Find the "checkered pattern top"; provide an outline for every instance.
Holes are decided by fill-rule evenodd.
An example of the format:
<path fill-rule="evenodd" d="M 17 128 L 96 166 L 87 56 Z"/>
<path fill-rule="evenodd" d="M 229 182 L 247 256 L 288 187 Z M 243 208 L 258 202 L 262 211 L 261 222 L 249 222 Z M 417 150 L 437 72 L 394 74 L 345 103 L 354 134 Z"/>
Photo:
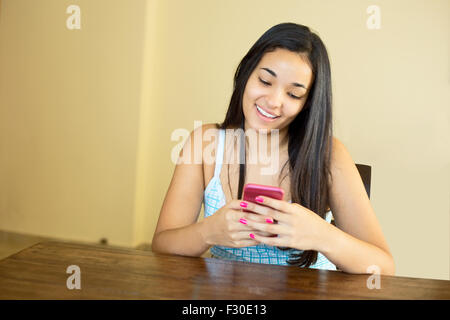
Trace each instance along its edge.
<path fill-rule="evenodd" d="M 301 251 L 294 249 L 283 251 L 276 247 L 263 244 L 241 248 L 233 248 L 221 246 L 214 246 L 210 249 L 212 257 L 222 259 L 268 264 L 284 265 L 288 265 L 287 261 L 291 252 L 300 253 Z M 226 204 L 226 199 L 222 187 L 220 179 L 220 175 L 223 159 L 225 144 L 225 130 L 221 129 L 219 132 L 219 141 L 214 175 L 204 191 L 204 209 L 205 217 L 212 216 L 215 212 Z M 332 263 L 323 255 L 319 251 L 317 262 L 309 267 L 315 269 L 336 270 L 336 266 Z M 331 222 L 331 212 L 328 212 L 326 221 Z"/>

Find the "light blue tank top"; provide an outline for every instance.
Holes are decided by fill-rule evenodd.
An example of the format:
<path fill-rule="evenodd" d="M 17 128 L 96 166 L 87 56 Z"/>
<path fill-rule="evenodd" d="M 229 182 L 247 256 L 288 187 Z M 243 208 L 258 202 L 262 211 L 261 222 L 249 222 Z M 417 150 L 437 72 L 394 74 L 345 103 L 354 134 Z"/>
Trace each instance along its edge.
<path fill-rule="evenodd" d="M 241 248 L 233 248 L 221 246 L 214 246 L 210 249 L 212 257 L 223 259 L 267 264 L 288 265 L 287 261 L 289 257 L 290 252 L 300 253 L 301 251 L 293 249 L 284 251 L 276 247 L 263 244 Z M 223 160 L 225 144 L 225 130 L 221 129 L 219 132 L 219 141 L 216 156 L 215 172 L 213 177 L 208 184 L 204 192 L 204 217 L 210 216 L 226 204 L 226 199 L 221 185 L 220 176 Z M 309 268 L 331 270 L 336 270 L 336 266 L 332 263 L 323 255 L 319 251 L 316 263 Z M 331 222 L 331 212 L 328 212 L 326 221 Z"/>

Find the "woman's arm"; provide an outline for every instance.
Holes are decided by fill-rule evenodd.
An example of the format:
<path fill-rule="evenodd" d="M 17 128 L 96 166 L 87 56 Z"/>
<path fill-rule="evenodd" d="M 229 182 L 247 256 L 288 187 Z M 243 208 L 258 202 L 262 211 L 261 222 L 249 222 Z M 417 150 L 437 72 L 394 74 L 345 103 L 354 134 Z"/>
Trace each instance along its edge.
<path fill-rule="evenodd" d="M 194 137 L 196 133 L 201 135 L 204 130 L 212 128 L 213 125 L 203 125 L 192 132 L 180 153 L 180 158 L 185 159 L 187 163 L 180 163 L 176 165 L 174 173 L 161 209 L 157 226 L 153 237 L 152 246 L 153 251 L 158 252 L 194 256 L 200 256 L 211 247 L 206 242 L 203 235 L 204 227 L 204 220 L 197 222 L 198 216 L 201 210 L 204 188 L 203 167 L 202 163 L 195 163 L 195 159 L 198 159 L 198 154 L 195 158 L 195 152 L 199 152 L 202 157 L 202 146 L 196 146 Z"/>
<path fill-rule="evenodd" d="M 152 250 L 156 252 L 190 256 L 200 256 L 211 247 L 206 242 L 203 235 L 204 230 L 203 225 L 204 220 L 183 227 L 161 231 L 159 233 L 155 233 L 152 244 Z"/>
<path fill-rule="evenodd" d="M 330 207 L 335 220 L 336 227 L 328 223 L 321 242 L 318 246 L 319 251 L 321 252 L 341 270 L 351 273 L 368 273 L 367 268 L 373 265 L 377 266 L 382 274 L 393 275 L 395 271 L 394 261 L 370 202 L 358 171 L 349 153 L 340 141 L 334 137 L 331 166 L 331 179 L 329 183 L 330 197 Z"/>
<path fill-rule="evenodd" d="M 315 250 L 321 252 L 341 270 L 350 273 L 372 273 L 367 267 L 376 266 L 380 273 L 391 275 L 395 272 L 394 262 L 370 203 L 359 174 L 350 156 L 341 143 L 335 139 L 333 146 L 332 177 L 329 184 L 330 196 L 330 206 L 333 212 L 338 227 L 331 225 L 315 213 L 299 204 L 260 196 L 258 201 L 263 205 L 252 203 L 247 203 L 247 209 L 267 218 L 267 224 L 249 220 L 247 226 L 263 231 L 279 235 L 276 237 L 266 237 L 253 234 L 249 236 L 262 243 L 273 246 L 294 248 L 300 250 Z M 278 224 L 273 224 L 273 219 L 277 220 Z"/>
<path fill-rule="evenodd" d="M 330 224 L 328 224 L 323 243 L 316 249 L 323 254 L 341 270 L 350 273 L 371 273 L 368 268 L 371 266 L 376 266 L 380 273 L 386 275 L 395 275 L 395 267 L 392 255 L 388 252 L 368 242 L 358 239 Z"/>
<path fill-rule="evenodd" d="M 203 164 L 195 164 L 194 160 L 201 158 L 204 162 L 203 153 L 209 143 L 204 141 L 201 147 L 201 155 L 194 156 L 194 147 L 188 140 L 180 154 L 180 158 L 189 150 L 191 151 L 187 157 L 189 163 L 178 163 L 164 201 L 152 243 L 152 251 L 191 256 L 200 256 L 213 245 L 220 245 L 230 247 L 241 247 L 257 245 L 256 241 L 248 238 L 248 234 L 255 231 L 239 221 L 241 218 L 252 219 L 256 221 L 263 221 L 261 216 L 243 212 L 239 200 L 232 200 L 212 215 L 196 223 L 202 204 L 204 188 Z M 203 130 L 214 129 L 216 125 L 212 124 L 196 129 L 198 134 L 202 134 Z M 195 131 L 190 135 L 190 141 L 194 141 Z M 215 142 L 217 150 L 218 131 Z M 201 146 L 194 146 L 197 151 Z"/>

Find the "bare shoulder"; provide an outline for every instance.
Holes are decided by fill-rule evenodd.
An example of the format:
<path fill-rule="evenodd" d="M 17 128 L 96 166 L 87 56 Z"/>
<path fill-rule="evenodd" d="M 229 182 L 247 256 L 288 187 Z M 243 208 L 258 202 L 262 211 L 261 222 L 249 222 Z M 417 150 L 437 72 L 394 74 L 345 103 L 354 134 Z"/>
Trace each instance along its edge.
<path fill-rule="evenodd" d="M 185 143 L 182 149 L 168 189 L 161 210 L 155 234 L 165 230 L 186 226 L 195 222 L 201 210 L 204 190 L 204 172 L 203 149 L 208 139 L 208 134 L 214 136 L 216 124 L 206 124 L 192 130 Z"/>
<path fill-rule="evenodd" d="M 347 190 L 349 184 L 353 184 L 357 183 L 360 178 L 359 174 L 357 170 L 354 162 L 349 152 L 345 146 L 340 140 L 335 137 L 333 137 L 332 143 L 331 160 L 330 166 L 331 176 L 329 180 L 330 195 L 341 198 L 344 194 L 344 190 Z"/>
<path fill-rule="evenodd" d="M 217 138 L 218 137 L 219 129 L 218 125 L 215 123 L 207 123 L 209 124 L 204 124 L 194 129 L 191 134 L 191 138 L 196 137 L 200 138 L 201 136 L 201 140 L 203 144 L 203 148 L 211 142 L 214 142 L 215 138 Z"/>
<path fill-rule="evenodd" d="M 211 137 L 217 137 L 219 132 L 219 128 L 218 124 L 214 123 L 207 123 L 209 124 L 205 124 L 195 130 L 200 129 L 201 129 L 201 131 L 204 143 L 205 142 L 207 142 L 211 140 Z"/>
<path fill-rule="evenodd" d="M 384 238 L 381 228 L 371 204 L 360 175 L 352 158 L 349 152 L 342 142 L 333 137 L 331 164 L 331 177 L 329 187 L 330 205 L 335 221 L 337 227 L 343 231 L 361 240 L 375 245 L 389 253 L 389 248 Z"/>
<path fill-rule="evenodd" d="M 207 123 L 209 124 L 204 124 L 192 130 L 190 134 L 186 140 L 184 145 L 180 153 L 180 157 L 183 157 L 183 153 L 187 152 L 188 149 L 190 152 L 188 155 L 194 163 L 200 164 L 205 162 L 204 156 L 204 152 L 207 147 L 211 148 L 211 144 L 216 142 L 217 140 L 219 130 L 218 129 L 218 125 L 215 123 Z"/>
<path fill-rule="evenodd" d="M 343 161 L 351 159 L 350 153 L 349 152 L 345 146 L 338 138 L 334 137 L 333 136 L 332 143 L 332 163 L 337 164 Z"/>
<path fill-rule="evenodd" d="M 331 167 L 330 165 L 332 176 L 340 172 L 345 171 L 353 167 L 356 169 L 355 165 L 349 151 L 343 143 L 337 138 L 333 137 L 332 143 L 331 160 Z"/>
<path fill-rule="evenodd" d="M 348 150 L 341 141 L 334 137 L 332 145 L 331 166 L 331 178 L 329 182 L 330 205 L 337 224 L 339 224 L 341 229 L 347 231 L 356 228 L 354 224 L 356 215 L 360 214 L 367 217 L 367 212 L 372 211 L 365 189 L 358 171 L 354 162 Z"/>

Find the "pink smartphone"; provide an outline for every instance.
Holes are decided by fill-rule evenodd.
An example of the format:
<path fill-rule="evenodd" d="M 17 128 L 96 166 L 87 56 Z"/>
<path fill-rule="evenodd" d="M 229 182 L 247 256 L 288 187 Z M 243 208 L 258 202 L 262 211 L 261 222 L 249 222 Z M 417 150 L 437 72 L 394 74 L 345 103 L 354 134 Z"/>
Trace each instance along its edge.
<path fill-rule="evenodd" d="M 255 198 L 260 195 L 280 200 L 283 200 L 284 194 L 284 190 L 280 188 L 272 186 L 253 184 L 248 184 L 244 185 L 243 196 L 243 200 L 254 203 L 261 204 L 257 202 L 256 203 Z M 243 212 L 251 212 L 244 209 Z"/>

